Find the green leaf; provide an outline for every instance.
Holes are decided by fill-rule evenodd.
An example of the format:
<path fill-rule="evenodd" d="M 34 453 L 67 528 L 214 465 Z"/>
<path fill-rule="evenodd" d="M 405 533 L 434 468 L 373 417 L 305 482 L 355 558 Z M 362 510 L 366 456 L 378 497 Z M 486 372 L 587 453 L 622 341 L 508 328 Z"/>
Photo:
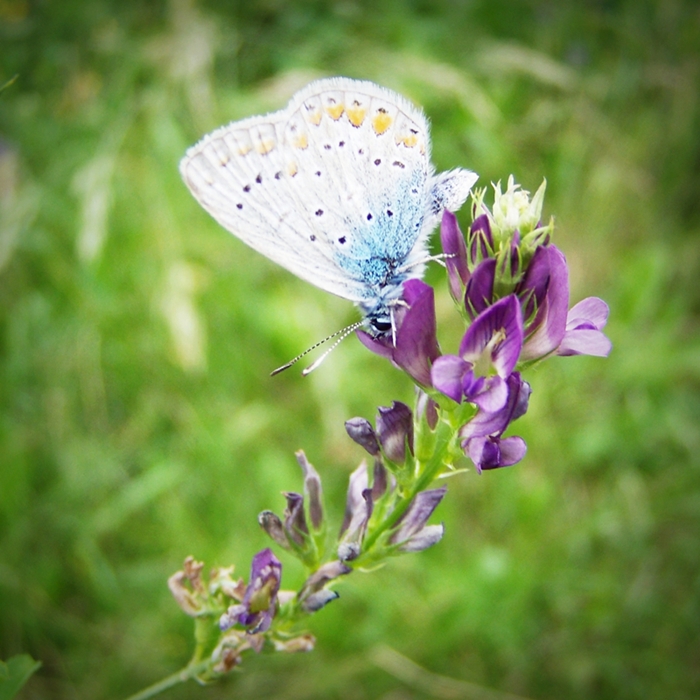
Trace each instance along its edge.
<path fill-rule="evenodd" d="M 40 668 L 41 662 L 35 661 L 32 657 L 27 654 L 21 654 L 11 658 L 6 662 L 0 661 L 0 700 L 9 700 L 15 696 L 34 672 Z"/>

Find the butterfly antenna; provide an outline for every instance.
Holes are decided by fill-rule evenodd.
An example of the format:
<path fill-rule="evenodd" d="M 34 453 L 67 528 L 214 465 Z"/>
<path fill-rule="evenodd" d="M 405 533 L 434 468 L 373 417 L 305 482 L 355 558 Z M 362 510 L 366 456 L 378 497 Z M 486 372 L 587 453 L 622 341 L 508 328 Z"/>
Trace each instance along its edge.
<path fill-rule="evenodd" d="M 310 347 L 290 361 L 271 372 L 270 376 L 274 376 L 291 367 L 308 354 L 328 341 L 339 336 L 341 336 L 311 365 L 304 370 L 301 375 L 305 376 L 318 367 L 323 361 L 337 346 L 341 342 L 351 333 L 359 328 L 363 325 L 364 321 L 358 321 L 333 333 Z"/>
<path fill-rule="evenodd" d="M 446 266 L 445 260 L 457 256 L 454 254 L 441 253 L 434 255 L 430 255 L 404 266 L 397 268 L 396 272 L 399 273 L 407 272 L 413 268 L 431 262 L 436 262 L 445 268 Z"/>

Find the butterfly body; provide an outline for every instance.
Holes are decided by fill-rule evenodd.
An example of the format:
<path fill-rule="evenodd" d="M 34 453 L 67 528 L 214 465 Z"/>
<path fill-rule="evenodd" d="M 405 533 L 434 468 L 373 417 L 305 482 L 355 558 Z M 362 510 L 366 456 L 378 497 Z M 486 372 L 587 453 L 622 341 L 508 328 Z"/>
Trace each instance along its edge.
<path fill-rule="evenodd" d="M 422 276 L 427 258 L 427 240 L 444 210 L 460 208 L 477 176 L 463 169 L 435 175 L 430 160 L 429 127 L 422 112 L 401 96 L 367 81 L 333 78 L 313 82 L 294 96 L 285 110 L 240 121 L 218 129 L 189 149 L 180 166 L 183 179 L 197 200 L 220 224 L 267 257 L 316 286 L 356 303 L 364 314 L 368 330 L 377 336 L 391 331 L 392 310 L 401 295 L 403 281 Z"/>

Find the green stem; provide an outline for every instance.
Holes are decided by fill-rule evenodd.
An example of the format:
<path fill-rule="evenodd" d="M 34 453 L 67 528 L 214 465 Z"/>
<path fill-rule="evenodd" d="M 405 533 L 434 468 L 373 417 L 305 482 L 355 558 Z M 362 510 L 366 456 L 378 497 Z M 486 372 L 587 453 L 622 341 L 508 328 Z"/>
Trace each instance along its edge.
<path fill-rule="evenodd" d="M 183 683 L 195 677 L 204 671 L 208 669 L 211 659 L 194 664 L 190 664 L 184 668 L 169 676 L 127 698 L 127 700 L 145 700 L 154 696 L 180 683 Z"/>
<path fill-rule="evenodd" d="M 396 524 L 404 514 L 417 493 L 423 490 L 436 478 L 443 464 L 446 449 L 453 433 L 453 429 L 445 423 L 440 423 L 432 456 L 427 462 L 418 477 L 385 520 L 377 525 L 366 538 L 363 544 L 363 551 L 369 553 L 381 535 Z M 365 558 L 364 554 L 356 560 L 357 565 Z"/>

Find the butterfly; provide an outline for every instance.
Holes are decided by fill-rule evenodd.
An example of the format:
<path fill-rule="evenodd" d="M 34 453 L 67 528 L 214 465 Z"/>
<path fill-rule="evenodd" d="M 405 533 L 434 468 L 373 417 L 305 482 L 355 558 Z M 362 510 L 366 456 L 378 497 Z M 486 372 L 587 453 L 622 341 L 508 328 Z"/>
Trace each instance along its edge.
<path fill-rule="evenodd" d="M 464 203 L 478 175 L 462 168 L 436 174 L 430 160 L 429 124 L 422 111 L 398 94 L 370 82 L 338 77 L 314 81 L 294 95 L 285 109 L 267 115 L 250 117 L 219 128 L 190 148 L 179 165 L 183 180 L 197 200 L 222 226 L 258 252 L 315 286 L 355 303 L 364 315 L 359 324 L 375 337 L 387 336 L 393 329 L 392 311 L 400 301 L 404 281 L 421 277 L 428 259 L 427 241 L 445 209 L 455 211 Z"/>

